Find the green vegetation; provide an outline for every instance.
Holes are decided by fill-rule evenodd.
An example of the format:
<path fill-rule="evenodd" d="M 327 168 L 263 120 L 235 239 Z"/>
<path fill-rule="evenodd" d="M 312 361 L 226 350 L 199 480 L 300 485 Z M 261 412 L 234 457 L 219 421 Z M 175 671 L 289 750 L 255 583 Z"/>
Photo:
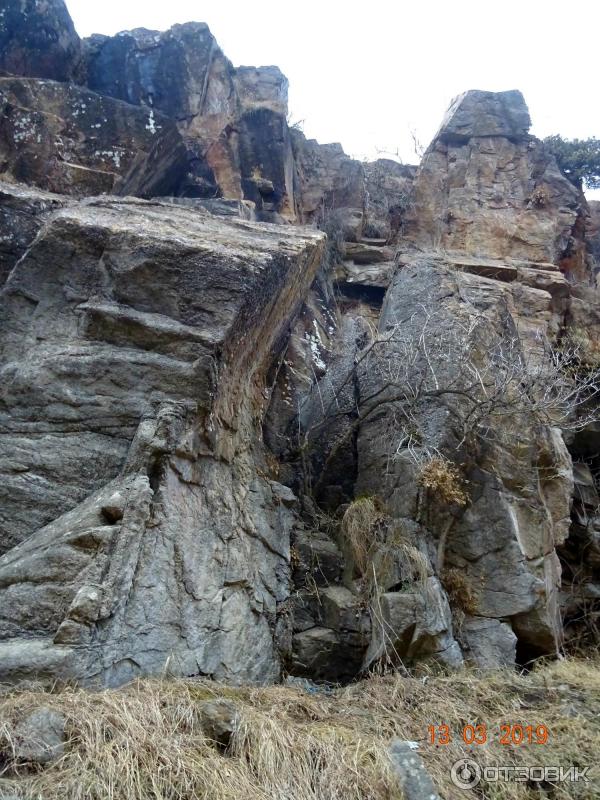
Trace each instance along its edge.
<path fill-rule="evenodd" d="M 586 139 L 575 139 L 571 140 L 565 139 L 558 135 L 553 135 L 543 139 L 546 145 L 555 156 L 559 166 L 563 172 L 575 185 L 592 189 L 600 188 L 600 139 L 593 137 Z"/>

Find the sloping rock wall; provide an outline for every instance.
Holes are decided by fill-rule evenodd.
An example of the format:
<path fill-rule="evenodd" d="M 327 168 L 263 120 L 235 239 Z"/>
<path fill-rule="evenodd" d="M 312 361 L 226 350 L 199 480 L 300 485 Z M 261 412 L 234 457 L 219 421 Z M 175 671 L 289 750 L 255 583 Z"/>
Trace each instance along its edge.
<path fill-rule="evenodd" d="M 3 679 L 51 675 L 111 685 L 147 673 L 208 674 L 228 680 L 274 681 L 281 671 L 274 641 L 278 604 L 287 598 L 294 495 L 270 476 L 259 442 L 260 421 L 266 407 L 265 380 L 281 335 L 297 311 L 320 262 L 323 238 L 320 234 L 220 219 L 199 211 L 140 201 L 105 200 L 73 205 L 54 214 L 12 274 L 2 294 L 2 360 L 3 498 L 1 578 L 0 673 Z"/>

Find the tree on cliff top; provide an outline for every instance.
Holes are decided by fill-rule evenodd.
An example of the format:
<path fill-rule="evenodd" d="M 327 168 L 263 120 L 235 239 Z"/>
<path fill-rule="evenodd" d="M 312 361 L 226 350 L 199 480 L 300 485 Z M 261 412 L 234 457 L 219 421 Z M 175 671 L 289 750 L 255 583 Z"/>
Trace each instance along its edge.
<path fill-rule="evenodd" d="M 564 139 L 557 134 L 545 138 L 544 142 L 556 158 L 559 166 L 568 179 L 580 188 L 584 186 L 590 189 L 600 188 L 600 139 L 594 137 L 586 139 Z"/>

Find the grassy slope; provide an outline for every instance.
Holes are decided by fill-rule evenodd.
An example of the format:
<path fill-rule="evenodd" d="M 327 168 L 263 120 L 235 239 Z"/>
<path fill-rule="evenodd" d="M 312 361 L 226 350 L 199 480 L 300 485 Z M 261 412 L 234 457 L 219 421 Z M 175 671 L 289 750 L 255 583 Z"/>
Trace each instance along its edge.
<path fill-rule="evenodd" d="M 401 798 L 388 758 L 388 742 L 394 737 L 418 741 L 426 764 L 443 798 L 600 798 L 600 766 L 592 769 L 592 783 L 562 784 L 543 792 L 517 783 L 487 784 L 484 792 L 461 792 L 450 783 L 449 767 L 457 758 L 475 751 L 480 764 L 598 765 L 600 754 L 600 661 L 570 661 L 546 664 L 525 677 L 508 671 L 479 675 L 467 671 L 450 676 L 373 678 L 329 694 L 311 693 L 287 686 L 230 688 L 202 681 L 141 681 L 120 689 L 93 693 L 73 688 L 55 692 L 21 691 L 0 695 L 0 765 L 4 763 L 0 796 L 70 800 L 174 798 L 217 800 L 336 800 Z M 62 760 L 36 773 L 11 761 L 11 724 L 41 704 L 60 710 L 68 720 L 69 745 Z M 548 745 L 500 746 L 498 739 L 484 747 L 468 748 L 456 736 L 464 723 L 486 722 L 491 732 L 502 722 L 545 724 L 551 733 Z M 202 701 L 223 696 L 237 705 L 242 721 L 228 753 L 222 755 L 202 734 L 198 710 Z M 447 747 L 427 745 L 427 725 L 447 722 L 455 733 L 453 743 Z"/>

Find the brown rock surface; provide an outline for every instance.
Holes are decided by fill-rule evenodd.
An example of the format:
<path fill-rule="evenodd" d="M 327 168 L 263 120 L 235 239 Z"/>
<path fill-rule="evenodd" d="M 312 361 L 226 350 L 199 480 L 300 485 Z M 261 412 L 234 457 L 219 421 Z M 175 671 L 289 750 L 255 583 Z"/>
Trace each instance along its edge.
<path fill-rule="evenodd" d="M 163 33 L 141 29 L 123 32 L 113 37 L 95 36 L 86 41 L 88 84 L 94 91 L 160 112 L 176 121 L 187 147 L 188 173 L 180 192 L 188 196 L 238 198 L 252 200 L 266 219 L 296 218 L 293 181 L 293 158 L 287 123 L 287 80 L 276 67 L 240 67 L 237 71 L 223 54 L 205 23 L 185 23 Z"/>
<path fill-rule="evenodd" d="M 406 235 L 423 249 L 438 249 L 500 259 L 512 257 L 531 261 L 557 263 L 568 256 L 570 271 L 576 272 L 582 257 L 582 243 L 579 231 L 585 210 L 583 196 L 560 172 L 554 159 L 540 141 L 528 135 L 529 117 L 526 105 L 520 92 L 491 93 L 469 91 L 454 101 L 442 126 L 424 156 L 415 179 L 413 202 L 407 217 Z"/>

